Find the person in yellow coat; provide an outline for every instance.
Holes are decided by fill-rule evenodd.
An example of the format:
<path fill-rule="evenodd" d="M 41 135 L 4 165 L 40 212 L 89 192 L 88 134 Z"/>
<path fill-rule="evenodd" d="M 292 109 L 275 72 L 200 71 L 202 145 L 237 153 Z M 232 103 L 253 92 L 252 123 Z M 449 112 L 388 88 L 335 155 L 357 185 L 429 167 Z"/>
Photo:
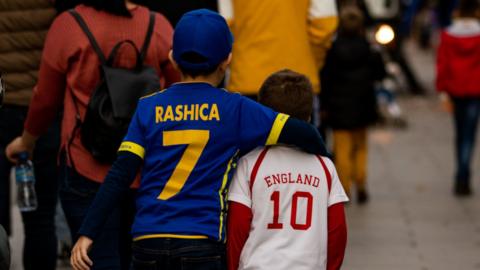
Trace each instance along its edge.
<path fill-rule="evenodd" d="M 323 64 L 324 57 L 331 44 L 332 37 L 338 24 L 337 11 L 335 0 L 284 0 L 280 1 L 270 0 L 218 0 L 219 12 L 227 19 L 234 37 L 233 52 L 230 75 L 227 81 L 227 89 L 255 98 L 261 85 L 270 73 L 287 68 L 306 75 L 312 82 L 315 92 L 319 93 L 320 87 L 318 73 Z"/>

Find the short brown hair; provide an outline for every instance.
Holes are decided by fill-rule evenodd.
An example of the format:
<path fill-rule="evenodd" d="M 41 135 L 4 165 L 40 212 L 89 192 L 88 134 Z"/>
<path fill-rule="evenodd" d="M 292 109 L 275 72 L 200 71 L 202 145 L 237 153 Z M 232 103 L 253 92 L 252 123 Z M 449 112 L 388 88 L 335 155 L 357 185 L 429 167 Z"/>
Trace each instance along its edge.
<path fill-rule="evenodd" d="M 313 88 L 309 79 L 305 76 L 299 73 L 286 69 L 274 73 L 267 78 L 261 87 L 259 94 L 259 102 L 279 112 L 287 114 L 293 117 L 308 121 L 311 116 L 313 108 Z"/>

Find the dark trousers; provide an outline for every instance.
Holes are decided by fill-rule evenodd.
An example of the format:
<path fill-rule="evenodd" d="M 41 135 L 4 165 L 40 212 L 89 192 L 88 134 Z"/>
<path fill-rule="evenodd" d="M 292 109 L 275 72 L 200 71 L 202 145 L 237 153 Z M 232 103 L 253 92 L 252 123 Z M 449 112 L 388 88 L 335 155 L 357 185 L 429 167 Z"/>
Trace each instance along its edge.
<path fill-rule="evenodd" d="M 129 269 L 131 256 L 131 241 L 132 237 L 130 233 L 131 226 L 134 214 L 133 190 L 127 197 L 122 200 L 122 204 L 112 211 L 99 235 L 94 241 L 92 248 L 88 254 L 94 263 L 92 269 Z M 61 165 L 60 176 L 61 182 L 60 197 L 62 205 L 68 225 L 72 234 L 72 242 L 75 243 L 78 238 L 77 234 L 101 184 L 92 181 L 82 176 L 71 168 L 65 165 Z"/>
<path fill-rule="evenodd" d="M 222 270 L 227 269 L 226 264 L 226 258 L 225 245 L 208 239 L 193 240 L 183 239 L 161 238 L 147 239 L 133 242 L 133 247 L 132 270 L 210 270 Z"/>
<path fill-rule="evenodd" d="M 57 241 L 55 231 L 55 213 L 58 194 L 57 161 L 57 156 L 60 137 L 60 119 L 58 119 L 54 125 L 37 142 L 33 157 L 33 161 L 36 180 L 35 187 L 37 195 L 38 207 L 36 211 L 26 213 L 22 213 L 22 217 L 24 225 L 25 237 L 23 256 L 24 269 L 38 269 L 39 265 L 44 269 L 55 269 L 56 265 L 57 251 Z M 0 223 L 4 226 L 8 233 L 11 233 L 10 222 L 10 181 L 9 177 L 12 164 L 6 159 L 5 152 L 5 148 L 15 137 L 20 136 L 23 130 L 23 125 L 28 109 L 27 107 L 6 105 L 0 109 Z"/>
<path fill-rule="evenodd" d="M 455 136 L 456 158 L 456 181 L 469 183 L 471 174 L 470 166 L 474 148 L 477 128 L 480 112 L 480 98 L 453 98 L 454 106 L 454 118 L 456 137 Z"/>

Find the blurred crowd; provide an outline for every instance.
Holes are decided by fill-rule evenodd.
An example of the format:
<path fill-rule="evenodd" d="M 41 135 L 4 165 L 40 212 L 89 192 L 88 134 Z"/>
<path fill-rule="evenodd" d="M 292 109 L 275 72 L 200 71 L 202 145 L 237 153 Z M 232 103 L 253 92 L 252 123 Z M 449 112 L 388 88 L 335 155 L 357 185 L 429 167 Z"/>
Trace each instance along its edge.
<path fill-rule="evenodd" d="M 171 0 L 165 1 L 81 0 L 69 1 L 31 0 L 25 1 L 5 0 L 0 2 L 0 99 L 3 103 L 0 112 L 0 241 L 7 238 L 1 234 L 22 233 L 11 227 L 11 169 L 15 164 L 15 155 L 25 150 L 31 154 L 35 170 L 38 210 L 31 212 L 22 212 L 25 239 L 23 253 L 23 269 L 56 269 L 60 243 L 69 243 L 71 239 L 57 239 L 56 225 L 67 222 L 73 242 L 93 200 L 111 165 L 100 162 L 84 147 L 77 123 L 85 117 L 92 91 L 101 79 L 100 69 L 101 60 L 69 10 L 74 9 L 84 19 L 105 55 L 121 40 L 129 39 L 139 48 L 144 46 L 151 10 L 156 17 L 150 42 L 143 62 L 154 68 L 162 89 L 181 80 L 169 59 L 174 27 L 184 12 L 201 8 L 217 11 L 226 19 L 234 36 L 233 57 L 227 77 L 222 83 L 228 90 L 237 92 L 256 100 L 262 82 L 273 72 L 287 68 L 306 75 L 312 84 L 315 95 L 312 119 L 324 136 L 331 134 L 333 156 L 345 191 L 362 205 L 368 202 L 368 128 L 392 119 L 402 126 L 406 125 L 395 98 L 399 91 L 420 95 L 428 94 L 410 67 L 404 53 L 405 41 L 413 35 L 422 48 L 436 48 L 434 33 L 440 31 L 437 72 L 437 86 L 445 106 L 451 110 L 455 122 L 456 168 L 454 179 L 454 194 L 461 196 L 470 195 L 471 164 L 480 109 L 480 22 L 479 3 L 475 0 L 387 0 L 383 1 L 361 0 L 318 1 L 312 7 L 309 1 L 292 1 L 269 8 L 254 1 L 218 0 Z M 131 238 L 129 232 L 133 209 L 133 194 L 113 212 L 98 250 L 112 252 L 120 259 L 118 269 L 128 269 Z M 122 45 L 116 66 L 135 67 L 135 51 Z M 384 99 L 387 108 L 385 113 L 380 107 Z M 63 211 L 56 208 L 60 200 Z M 0 256 L 0 270 L 4 262 Z"/>

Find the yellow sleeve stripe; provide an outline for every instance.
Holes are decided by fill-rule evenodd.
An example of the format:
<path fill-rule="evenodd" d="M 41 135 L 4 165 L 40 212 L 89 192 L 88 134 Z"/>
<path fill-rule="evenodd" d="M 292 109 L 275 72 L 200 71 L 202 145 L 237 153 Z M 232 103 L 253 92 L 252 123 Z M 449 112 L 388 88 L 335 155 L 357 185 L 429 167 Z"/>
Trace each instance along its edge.
<path fill-rule="evenodd" d="M 118 152 L 125 151 L 130 152 L 138 156 L 143 159 L 145 155 L 145 149 L 140 145 L 133 142 L 125 141 L 121 143 L 121 145 L 118 151 Z"/>
<path fill-rule="evenodd" d="M 223 177 L 222 185 L 218 193 L 219 195 L 221 208 L 220 215 L 219 237 L 220 241 L 222 239 L 222 235 L 224 224 L 224 211 L 226 207 L 225 204 L 225 199 L 223 195 L 228 181 L 228 177 L 233 166 L 234 168 L 235 166 L 236 165 L 232 166 L 233 161 L 236 157 L 238 153 L 238 150 L 232 158 L 231 158 L 229 162 L 226 170 Z"/>
<path fill-rule="evenodd" d="M 279 138 L 285 124 L 289 117 L 290 116 L 282 113 L 279 113 L 276 118 L 273 124 L 271 131 L 267 140 L 266 145 L 272 145 L 277 144 Z"/>

